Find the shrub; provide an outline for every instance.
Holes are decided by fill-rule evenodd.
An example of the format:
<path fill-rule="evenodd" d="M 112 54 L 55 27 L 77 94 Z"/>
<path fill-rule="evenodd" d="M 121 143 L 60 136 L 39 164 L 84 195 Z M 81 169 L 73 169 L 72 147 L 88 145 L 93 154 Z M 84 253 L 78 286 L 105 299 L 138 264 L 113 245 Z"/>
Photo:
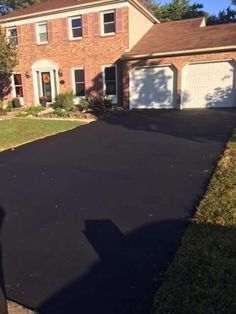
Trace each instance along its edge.
<path fill-rule="evenodd" d="M 54 102 L 53 106 L 56 110 L 58 108 L 65 109 L 67 111 L 71 110 L 72 109 L 74 104 L 73 101 L 73 93 L 71 92 L 65 92 L 67 93 L 58 94 L 55 99 L 55 104 Z"/>
<path fill-rule="evenodd" d="M 27 116 L 27 112 L 22 111 L 18 111 L 20 112 L 17 112 L 15 116 L 18 117 L 26 117 Z"/>
<path fill-rule="evenodd" d="M 80 111 L 88 111 L 90 108 L 90 104 L 88 100 L 83 98 L 81 100 L 80 98 L 79 104 L 78 106 Z"/>
<path fill-rule="evenodd" d="M 55 113 L 58 117 L 62 117 L 66 118 L 70 116 L 70 113 L 64 109 L 62 108 L 57 108 L 55 109 Z"/>
<path fill-rule="evenodd" d="M 112 101 L 109 97 L 105 96 L 107 97 L 95 97 L 89 98 L 89 101 L 90 107 L 96 115 L 97 114 L 102 114 L 106 112 L 112 108 Z"/>
<path fill-rule="evenodd" d="M 13 107 L 13 103 L 10 99 L 7 104 L 7 109 L 12 109 Z"/>
<path fill-rule="evenodd" d="M 30 115 L 35 117 L 36 116 L 40 113 L 39 112 L 43 111 L 43 107 L 40 105 L 36 105 L 38 106 L 31 106 L 26 109 L 27 116 L 28 115 Z"/>
<path fill-rule="evenodd" d="M 3 104 L 0 100 L 0 110 L 3 110 Z"/>

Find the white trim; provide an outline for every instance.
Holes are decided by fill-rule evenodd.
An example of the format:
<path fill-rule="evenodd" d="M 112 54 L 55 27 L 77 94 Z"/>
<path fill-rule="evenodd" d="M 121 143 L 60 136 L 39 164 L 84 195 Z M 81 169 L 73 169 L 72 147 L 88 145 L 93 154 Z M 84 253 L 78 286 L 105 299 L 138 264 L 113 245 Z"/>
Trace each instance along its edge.
<path fill-rule="evenodd" d="M 7 15 L 0 19 L 0 23 L 4 23 L 9 24 L 13 21 L 17 21 L 17 25 L 36 22 L 41 21 L 45 19 L 43 16 L 47 15 L 47 20 L 59 18 L 72 16 L 74 14 L 73 11 L 79 12 L 74 15 L 91 13 L 91 8 L 93 8 L 93 12 L 97 12 L 105 10 L 113 9 L 131 5 L 135 6 L 138 10 L 142 12 L 146 17 L 154 23 L 160 23 L 141 3 L 135 0 L 120 0 L 117 4 L 117 1 L 113 0 L 108 1 L 104 0 L 100 1 L 92 2 L 86 5 L 79 4 L 75 6 L 70 6 L 62 8 L 43 11 L 30 14 L 26 14 L 21 16 L 11 17 L 8 18 Z M 25 21 L 27 18 L 28 22 Z"/>
<path fill-rule="evenodd" d="M 118 77 L 117 68 L 117 64 L 107 64 L 102 66 L 102 75 L 103 91 L 103 96 L 107 96 L 112 99 L 113 104 L 118 102 Z M 107 67 L 113 67 L 115 68 L 116 80 L 116 95 L 106 95 L 105 91 L 106 91 L 105 74 L 105 68 Z"/>
<path fill-rule="evenodd" d="M 11 83 L 12 89 L 11 93 L 13 98 L 17 97 L 15 90 L 16 86 L 14 83 L 14 75 L 19 74 L 21 75 L 21 80 L 22 84 L 21 85 L 17 85 L 17 86 L 21 86 L 22 88 L 23 93 L 23 97 L 19 97 L 20 99 L 20 104 L 23 105 L 24 105 L 24 97 L 25 93 L 23 83 L 22 76 L 24 75 L 20 72 L 13 72 L 11 76 Z"/>
<path fill-rule="evenodd" d="M 17 26 L 10 26 L 12 27 L 8 27 L 6 30 L 7 35 L 6 33 L 7 37 L 6 35 L 7 39 L 7 42 L 10 43 L 9 36 L 10 38 L 9 34 L 9 31 L 13 29 L 16 29 L 16 34 L 17 36 L 16 37 L 17 41 L 16 46 L 18 46 L 18 37 L 19 39 L 18 34 Z"/>
<path fill-rule="evenodd" d="M 44 21 L 36 23 L 36 33 L 37 45 L 41 45 L 48 44 L 48 23 L 47 21 Z M 46 25 L 47 33 L 47 41 L 41 42 L 40 40 L 39 31 L 39 27 L 40 25 L 44 25 L 44 24 Z"/>
<path fill-rule="evenodd" d="M 146 54 L 142 55 L 125 56 L 120 59 L 125 60 L 130 60 L 144 58 L 155 58 L 167 56 L 171 56 L 188 54 L 195 53 L 210 52 L 214 52 L 219 51 L 217 52 L 223 51 L 227 51 L 236 50 L 236 46 L 224 46 L 220 47 L 206 48 L 200 49 L 186 50 L 169 52 L 161 53 Z"/>
<path fill-rule="evenodd" d="M 115 35 L 116 33 L 116 10 L 114 9 L 115 10 L 111 10 L 100 12 L 100 18 L 101 32 L 101 36 L 108 36 Z M 110 13 L 114 13 L 114 18 L 115 28 L 115 32 L 105 33 L 104 31 L 105 27 L 104 22 L 104 16 L 105 14 L 109 14 Z"/>
<path fill-rule="evenodd" d="M 54 62 L 50 60 L 44 59 L 36 61 L 31 67 L 32 71 L 33 86 L 34 96 L 34 100 L 35 104 L 39 104 L 39 97 L 42 96 L 42 86 L 41 82 L 38 82 L 37 72 L 39 72 L 39 74 L 43 72 L 50 72 L 52 93 L 52 100 L 53 102 L 56 95 L 58 91 L 59 93 L 59 82 L 58 69 L 58 65 Z M 53 74 L 54 72 L 52 71 L 55 71 L 55 81 L 54 78 Z M 40 84 L 40 94 L 38 88 Z"/>
<path fill-rule="evenodd" d="M 69 36 L 69 40 L 81 40 L 83 37 L 83 26 L 82 15 L 77 15 L 79 16 L 73 16 L 69 18 L 68 17 Z M 81 26 L 82 32 L 82 36 L 78 37 L 73 37 L 72 26 L 72 20 L 76 20 L 74 19 L 81 19 Z"/>
<path fill-rule="evenodd" d="M 79 103 L 80 99 L 82 99 L 86 97 L 86 86 L 85 81 L 86 83 L 85 72 L 85 67 L 74 67 L 72 68 L 71 69 L 71 79 L 72 79 L 71 81 L 73 86 L 72 89 L 74 97 L 74 101 L 75 103 Z M 76 70 L 84 70 L 84 83 L 85 95 L 83 96 L 76 96 L 75 78 L 74 71 Z"/>

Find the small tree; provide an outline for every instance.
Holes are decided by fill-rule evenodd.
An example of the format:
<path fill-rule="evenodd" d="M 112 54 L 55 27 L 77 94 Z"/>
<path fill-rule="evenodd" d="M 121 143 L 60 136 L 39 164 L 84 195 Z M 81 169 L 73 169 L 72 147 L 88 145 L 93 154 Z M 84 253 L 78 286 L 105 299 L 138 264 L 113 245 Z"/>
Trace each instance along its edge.
<path fill-rule="evenodd" d="M 17 63 L 16 54 L 16 49 L 15 45 L 12 44 L 7 41 L 6 35 L 6 31 L 2 28 L 0 28 L 0 100 L 4 100 L 2 99 L 9 94 L 11 90 L 11 82 L 10 80 L 12 73 L 13 68 L 15 67 Z"/>

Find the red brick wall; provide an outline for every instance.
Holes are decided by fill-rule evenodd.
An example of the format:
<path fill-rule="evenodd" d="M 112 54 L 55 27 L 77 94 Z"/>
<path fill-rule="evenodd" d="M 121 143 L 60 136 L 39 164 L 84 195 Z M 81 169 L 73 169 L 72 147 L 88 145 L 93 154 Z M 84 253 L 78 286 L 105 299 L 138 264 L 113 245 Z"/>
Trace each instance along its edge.
<path fill-rule="evenodd" d="M 173 65 L 177 70 L 177 90 L 178 98 L 177 102 L 179 107 L 180 103 L 181 89 L 181 84 L 182 80 L 181 75 L 183 67 L 188 63 L 195 62 L 214 61 L 231 59 L 230 60 L 236 59 L 236 51 L 233 52 L 227 52 L 202 54 L 188 55 L 184 56 L 168 57 L 158 58 L 146 59 L 127 61 L 123 61 L 123 104 L 127 109 L 129 106 L 129 74 L 132 69 L 137 66 L 154 65 Z"/>
<path fill-rule="evenodd" d="M 44 45 L 36 45 L 35 24 L 27 24 L 20 26 L 20 40 L 18 50 L 18 64 L 14 71 L 22 73 L 24 76 L 26 71 L 31 71 L 31 67 L 34 62 L 43 59 L 47 59 L 52 61 L 57 64 L 64 74 L 60 79 L 65 81 L 65 85 L 59 85 L 60 93 L 68 90 L 72 90 L 71 81 L 68 77 L 69 70 L 74 67 L 84 67 L 86 75 L 86 87 L 92 90 L 96 93 L 101 92 L 101 75 L 102 65 L 111 64 L 116 63 L 129 45 L 128 32 L 128 7 L 123 7 L 119 13 L 119 20 L 122 12 L 122 23 L 119 27 L 118 31 L 115 35 L 109 36 L 103 36 L 96 34 L 94 24 L 97 13 L 89 13 L 85 18 L 84 22 L 86 26 L 83 31 L 85 36 L 80 40 L 69 40 L 65 29 L 66 19 L 57 19 L 53 20 L 48 23 L 48 28 L 50 32 L 49 43 Z M 24 88 L 26 96 L 26 103 L 34 103 L 32 75 L 30 79 L 25 79 L 25 84 Z M 118 99 L 120 100 L 119 94 Z"/>

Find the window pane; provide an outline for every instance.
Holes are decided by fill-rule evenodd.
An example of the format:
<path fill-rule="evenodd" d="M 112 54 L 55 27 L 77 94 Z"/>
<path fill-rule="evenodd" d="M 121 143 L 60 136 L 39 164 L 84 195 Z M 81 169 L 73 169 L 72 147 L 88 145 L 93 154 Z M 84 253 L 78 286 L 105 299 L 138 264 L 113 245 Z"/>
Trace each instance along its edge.
<path fill-rule="evenodd" d="M 16 96 L 24 97 L 23 96 L 23 90 L 22 86 L 18 86 L 16 87 L 15 88 Z"/>
<path fill-rule="evenodd" d="M 73 39 L 74 38 L 82 37 L 82 28 L 76 28 L 78 29 L 73 29 L 72 32 Z"/>
<path fill-rule="evenodd" d="M 116 95 L 116 82 L 106 82 L 106 95 Z"/>
<path fill-rule="evenodd" d="M 77 83 L 76 86 L 76 96 L 85 96 L 85 84 L 83 83 Z"/>
<path fill-rule="evenodd" d="M 77 83 L 79 82 L 82 83 L 80 82 L 84 83 L 84 70 L 82 69 L 80 70 L 75 70 L 75 82 Z"/>
<path fill-rule="evenodd" d="M 109 80 L 113 81 L 111 80 L 115 81 L 116 79 L 116 71 L 115 67 L 106 67 L 105 70 L 105 80 L 108 81 L 106 80 L 111 81 Z"/>
<path fill-rule="evenodd" d="M 18 36 L 17 35 L 17 29 L 15 28 L 11 29 L 9 31 L 9 36 L 14 37 Z"/>
<path fill-rule="evenodd" d="M 48 34 L 46 33 L 42 33 L 40 34 L 39 35 L 39 40 L 42 44 L 42 42 L 47 42 L 48 40 Z"/>
<path fill-rule="evenodd" d="M 104 23 L 109 22 L 113 22 L 115 20 L 115 16 L 113 11 L 112 13 L 105 13 L 104 16 Z"/>
<path fill-rule="evenodd" d="M 81 23 L 81 18 L 77 18 L 79 19 L 73 19 L 72 22 L 72 28 L 81 27 L 82 26 Z"/>
<path fill-rule="evenodd" d="M 112 24 L 105 24 L 104 27 L 104 32 L 105 34 L 110 33 L 115 33 L 115 23 L 110 23 Z"/>
<path fill-rule="evenodd" d="M 46 23 L 44 24 L 39 24 L 38 29 L 40 34 L 41 33 L 47 33 L 47 24 Z"/>
<path fill-rule="evenodd" d="M 21 74 L 14 74 L 14 85 L 22 85 L 22 83 Z"/>
<path fill-rule="evenodd" d="M 10 37 L 9 40 L 10 43 L 15 44 L 17 45 L 18 43 L 17 37 Z"/>

